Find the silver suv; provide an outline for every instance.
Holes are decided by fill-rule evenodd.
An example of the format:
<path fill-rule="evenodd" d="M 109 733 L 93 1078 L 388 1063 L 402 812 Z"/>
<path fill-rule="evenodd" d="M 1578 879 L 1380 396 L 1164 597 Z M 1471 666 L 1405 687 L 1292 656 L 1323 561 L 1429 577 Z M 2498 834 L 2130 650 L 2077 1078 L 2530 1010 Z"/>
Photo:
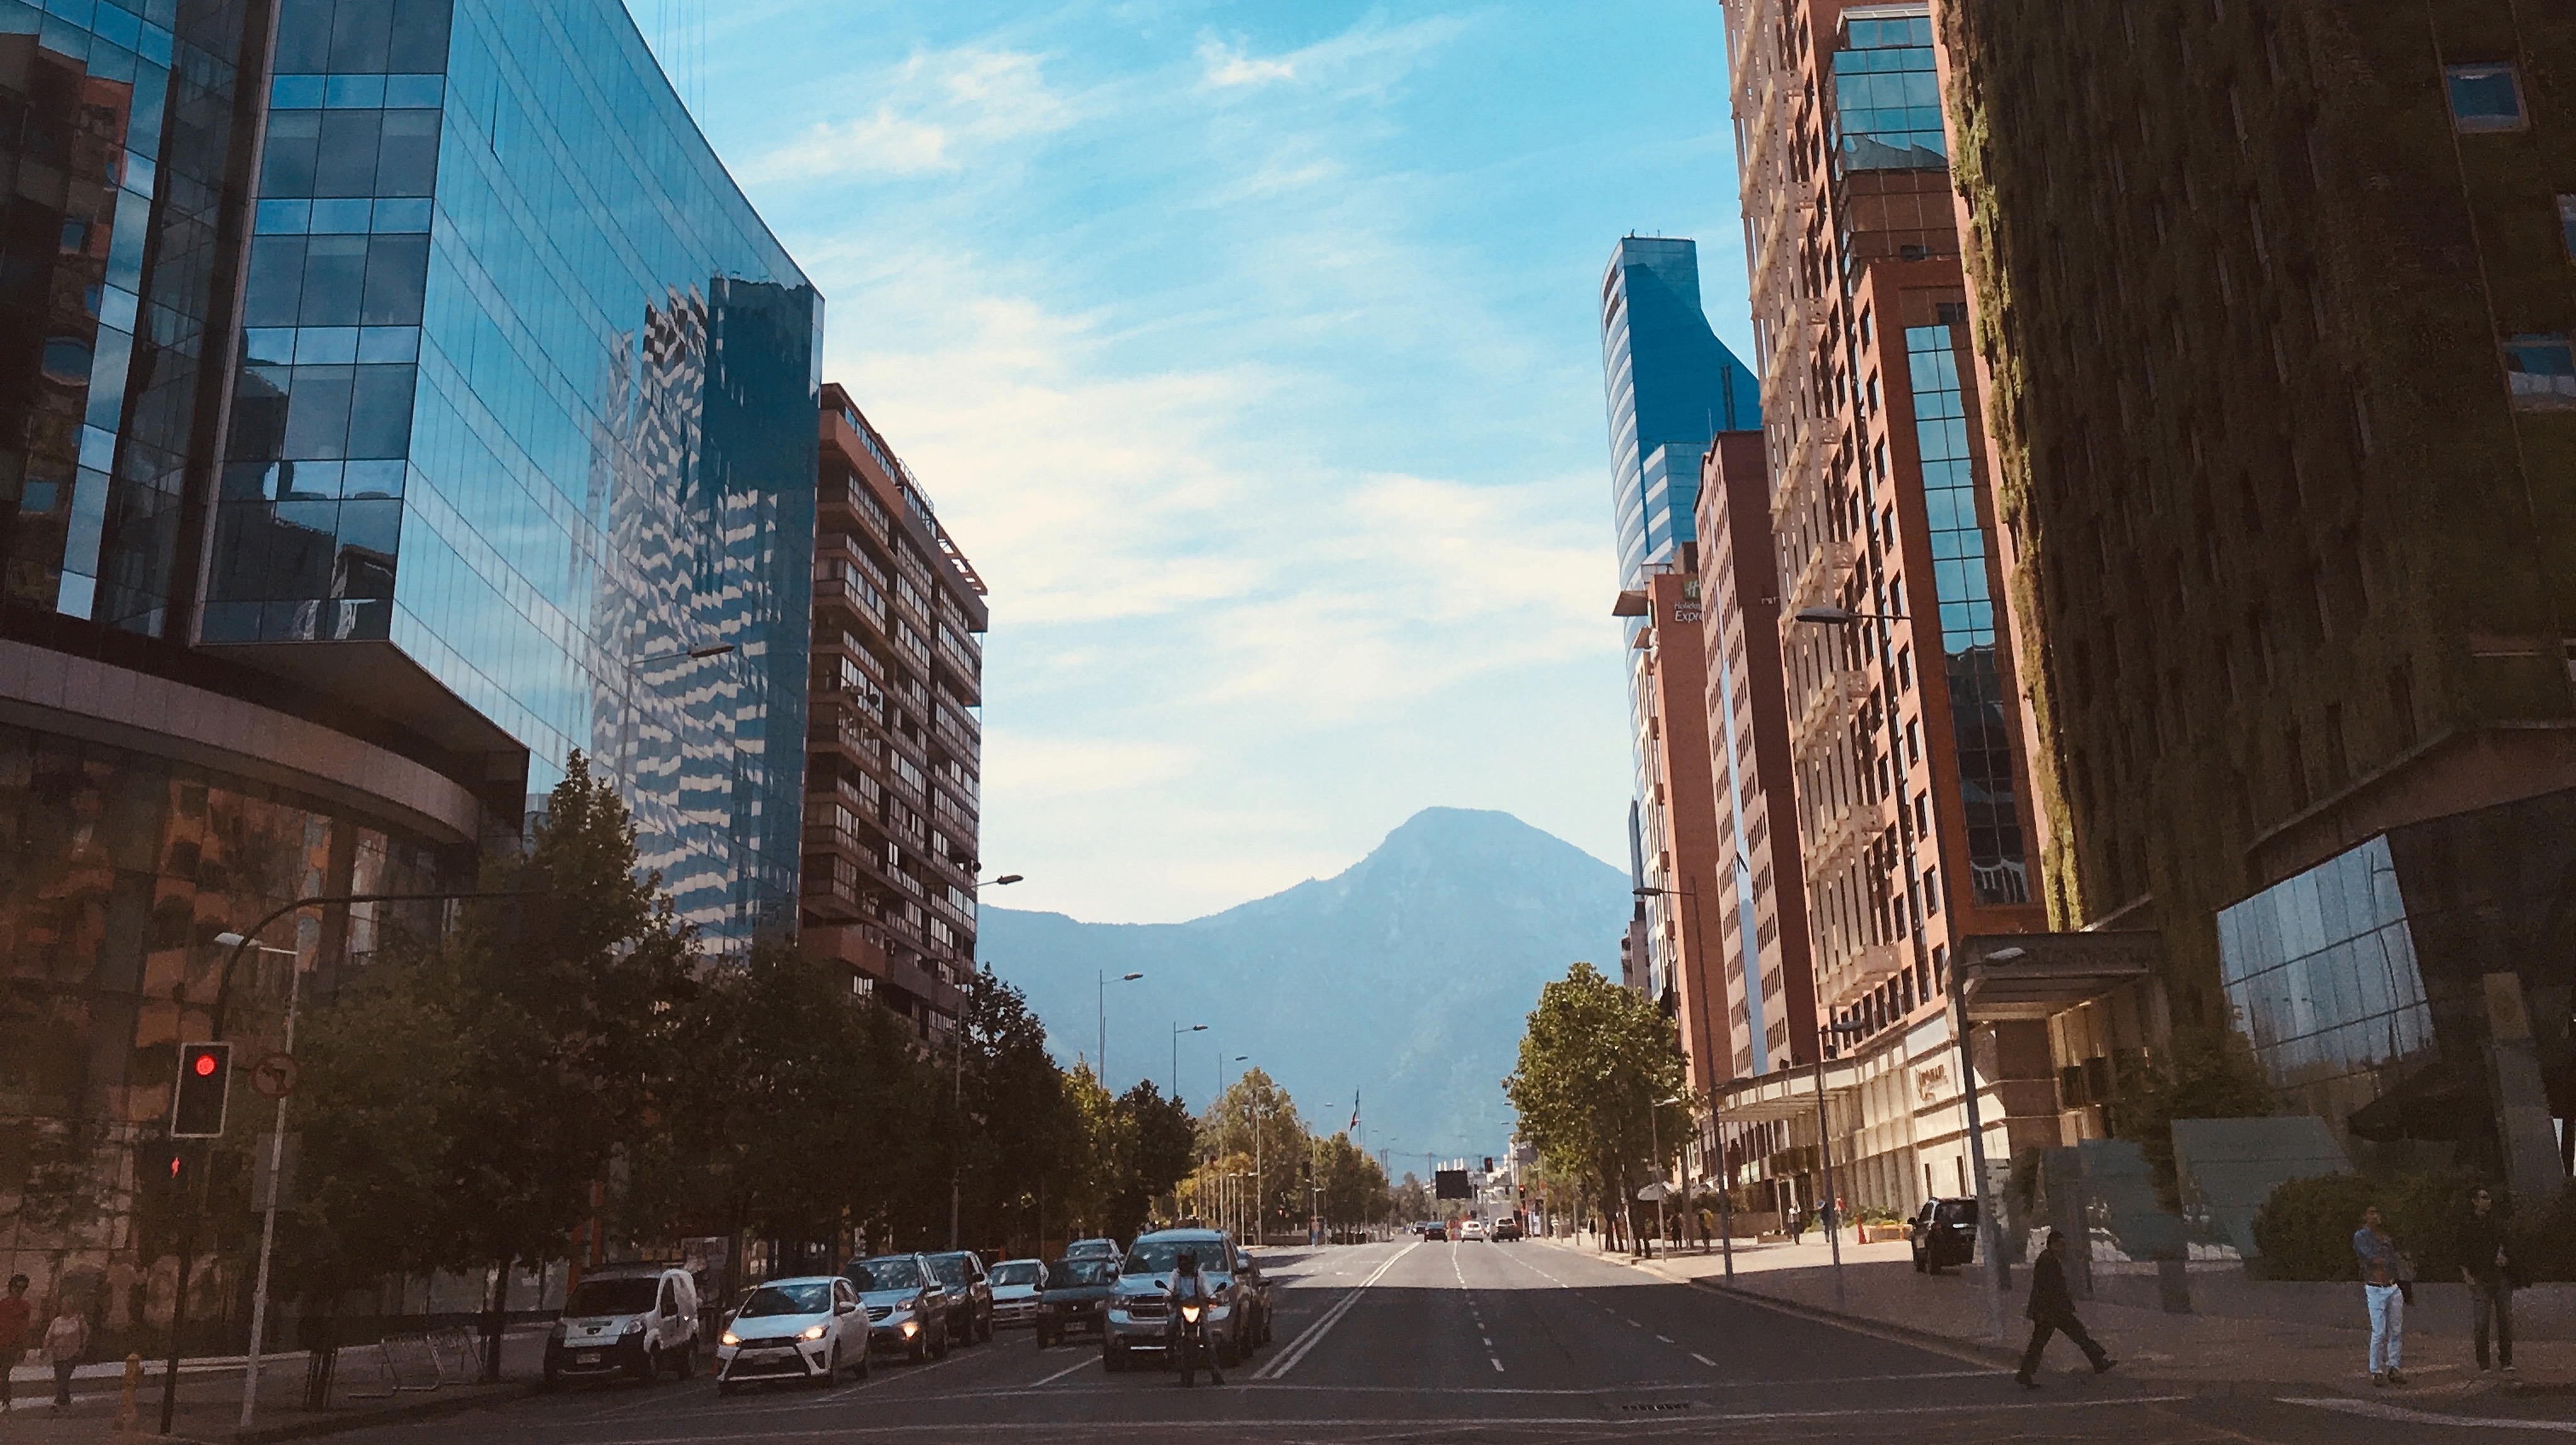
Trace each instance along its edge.
<path fill-rule="evenodd" d="M 1170 1312 L 1168 1293 L 1180 1253 L 1193 1252 L 1212 1302 L 1204 1326 L 1221 1365 L 1234 1365 L 1246 1355 L 1253 1337 L 1243 1332 L 1252 1325 L 1250 1313 L 1237 1307 L 1234 1277 L 1235 1246 L 1229 1234 L 1212 1229 L 1173 1229 L 1144 1234 L 1134 1242 L 1121 1269 L 1106 1309 L 1104 1332 L 1104 1367 L 1111 1372 L 1125 1370 L 1135 1352 L 1148 1352 L 1158 1360 L 1167 1349 Z"/>

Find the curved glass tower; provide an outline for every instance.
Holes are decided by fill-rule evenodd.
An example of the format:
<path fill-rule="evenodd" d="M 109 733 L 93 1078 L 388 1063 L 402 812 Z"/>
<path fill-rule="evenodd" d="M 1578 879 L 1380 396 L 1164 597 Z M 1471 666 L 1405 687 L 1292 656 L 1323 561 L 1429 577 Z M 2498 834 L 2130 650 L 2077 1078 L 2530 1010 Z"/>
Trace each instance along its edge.
<path fill-rule="evenodd" d="M 1695 243 L 1689 239 L 1630 237 L 1617 244 L 1602 286 L 1602 332 L 1622 587 L 1637 588 L 1649 566 L 1672 559 L 1680 543 L 1692 541 L 1701 457 L 1716 432 L 1759 429 L 1759 382 L 1716 336 L 1701 309 Z"/>

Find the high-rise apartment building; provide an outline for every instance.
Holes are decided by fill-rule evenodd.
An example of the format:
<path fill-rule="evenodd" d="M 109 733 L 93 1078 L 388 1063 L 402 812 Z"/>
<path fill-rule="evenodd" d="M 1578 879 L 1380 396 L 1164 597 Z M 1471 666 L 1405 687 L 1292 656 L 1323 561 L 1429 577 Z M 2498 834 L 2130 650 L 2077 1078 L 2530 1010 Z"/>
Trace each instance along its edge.
<path fill-rule="evenodd" d="M 0 237 L 0 833 L 14 841 L 0 868 L 0 1131 L 53 1152 L 0 1219 L 0 1263 L 90 1291 L 115 1269 L 136 1283 L 99 1296 L 101 1325 L 133 1325 L 150 1266 L 132 1252 L 130 1150 L 166 1117 L 175 1042 L 206 1037 L 221 934 L 303 896 L 470 886 L 485 848 L 512 846 L 575 748 L 593 757 L 633 806 L 643 855 L 716 949 L 796 925 L 821 300 L 724 172 L 617 0 L 100 0 L 40 6 L 0 0 L 1 161 L 9 223 Z M 398 916 L 391 905 L 316 906 L 261 941 L 297 949 L 327 991 Z M 291 970 L 252 961 L 225 1030 L 248 1058 L 276 1045 Z"/>
<path fill-rule="evenodd" d="M 1815 1060 L 1819 1043 L 1814 977 L 1781 651 L 1777 552 L 1773 540 L 1763 432 L 1720 433 L 1703 459 L 1698 516 L 1706 733 L 1718 789 L 1716 870 L 1722 881 L 1724 911 L 1712 935 L 1721 956 L 1734 1078 Z"/>
<path fill-rule="evenodd" d="M 944 527 L 910 471 L 838 384 L 823 387 L 802 909 L 807 953 L 847 965 L 854 991 L 869 994 L 927 1034 L 953 1028 L 975 959 L 979 814 L 981 635 L 988 621 L 984 584 Z"/>
<path fill-rule="evenodd" d="M 1847 1202 L 1897 1206 L 1970 1187 L 1965 1115 L 1946 986 L 1951 953 L 1962 936 L 2036 929 L 2013 665 L 1999 641 L 1993 514 L 1981 441 L 1967 421 L 1978 409 L 1929 15 L 1925 4 L 1837 4 L 1827 0 L 1731 0 L 1727 7 L 1767 472 L 1793 809 L 1775 797 L 1770 831 L 1796 830 L 1818 1018 L 1830 1025 L 1826 1088 L 1838 1098 L 1832 1143 Z M 1983 1107 L 1990 1158 L 2009 1158 L 2013 1142 L 2060 1142 L 2041 1025 L 2003 1025 Z M 1794 620 L 1839 609 L 1841 626 Z"/>
<path fill-rule="evenodd" d="M 1695 243 L 1685 239 L 1631 237 L 1619 242 L 1603 280 L 1601 318 L 1622 588 L 1617 614 L 1632 619 L 1630 694 L 1638 805 L 1632 820 L 1641 903 L 1622 963 L 1675 1012 L 1709 1001 L 1722 1007 L 1723 989 L 1677 975 L 1697 968 L 1702 958 L 1700 922 L 1692 916 L 1702 888 L 1715 893 L 1715 818 L 1706 762 L 1693 529 L 1701 454 L 1716 431 L 1759 425 L 1753 377 L 1714 334 L 1701 310 Z M 1704 1028 L 1699 1033 L 1709 1057 L 1692 1052 L 1694 1079 L 1723 1080 L 1733 1051 Z M 1677 624 L 1673 608 L 1685 606 L 1691 616 Z"/>
<path fill-rule="evenodd" d="M 1954 134 L 1976 138 L 1959 166 L 1960 213 L 1973 238 L 1977 356 L 1984 368 L 2019 676 L 2028 691 L 2049 904 L 2056 926 L 2152 928 L 2164 943 L 2158 1000 L 2177 1026 L 2241 1027 L 2277 1084 L 2333 1123 L 2359 1155 L 2381 1141 L 2436 1140 L 2510 1179 L 2527 1200 L 2565 1178 L 2576 1093 L 2566 962 L 2576 941 L 2565 881 L 2576 869 L 2576 513 L 2576 172 L 2565 164 L 2576 37 L 2562 18 L 2503 0 L 2399 8 L 2344 0 L 2251 0 L 2214 7 L 2070 6 L 2028 0 L 1944 0 Z M 2060 1067 L 2096 1074 L 2140 1040 L 2069 1017 L 2055 1025 Z"/>

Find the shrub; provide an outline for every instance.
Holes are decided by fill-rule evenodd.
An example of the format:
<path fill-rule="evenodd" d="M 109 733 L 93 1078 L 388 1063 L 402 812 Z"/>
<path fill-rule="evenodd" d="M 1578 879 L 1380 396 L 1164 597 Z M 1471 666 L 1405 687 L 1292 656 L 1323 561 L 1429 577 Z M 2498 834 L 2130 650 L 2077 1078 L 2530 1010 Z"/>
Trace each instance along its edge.
<path fill-rule="evenodd" d="M 2256 1217 L 2253 1228 L 2265 1278 L 2289 1280 L 2357 1280 L 2358 1264 L 2351 1242 L 2365 1208 L 2376 1203 L 2393 1238 L 2415 1263 L 2418 1278 L 2430 1281 L 2456 1279 L 2453 1238 L 2478 1176 L 2467 1170 L 2408 1173 L 2377 1179 L 2344 1173 L 2290 1180 L 2277 1187 Z"/>

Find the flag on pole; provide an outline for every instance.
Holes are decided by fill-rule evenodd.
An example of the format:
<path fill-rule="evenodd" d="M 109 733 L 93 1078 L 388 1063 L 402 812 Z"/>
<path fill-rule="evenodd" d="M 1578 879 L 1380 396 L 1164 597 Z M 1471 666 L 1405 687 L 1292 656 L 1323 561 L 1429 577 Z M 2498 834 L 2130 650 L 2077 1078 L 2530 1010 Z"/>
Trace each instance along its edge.
<path fill-rule="evenodd" d="M 1360 1118 L 1360 1091 L 1355 1089 L 1353 1109 L 1349 1126 L 1350 1130 L 1355 1132 L 1359 1128 Z"/>

